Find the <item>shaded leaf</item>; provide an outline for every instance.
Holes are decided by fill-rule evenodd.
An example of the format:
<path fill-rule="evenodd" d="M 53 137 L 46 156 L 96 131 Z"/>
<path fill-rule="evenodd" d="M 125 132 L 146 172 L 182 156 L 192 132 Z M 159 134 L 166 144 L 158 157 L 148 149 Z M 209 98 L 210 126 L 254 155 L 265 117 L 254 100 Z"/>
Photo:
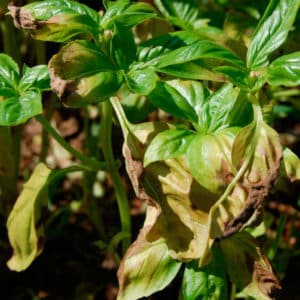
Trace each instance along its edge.
<path fill-rule="evenodd" d="M 286 86 L 296 86 L 300 84 L 300 52 L 296 52 L 291 54 L 285 55 L 273 61 L 266 71 L 266 75 L 268 83 L 272 86 L 277 86 L 281 85 Z"/>
<path fill-rule="evenodd" d="M 261 300 L 273 299 L 277 296 L 281 287 L 279 282 L 275 275 L 269 262 L 265 256 L 262 253 L 254 238 L 248 232 L 242 232 L 234 235 L 229 238 L 223 239 L 220 242 L 221 248 L 224 255 L 227 270 L 231 280 L 238 288 L 243 290 L 242 293 L 243 298 L 249 296 L 255 299 L 263 299 Z"/>
<path fill-rule="evenodd" d="M 37 115 L 42 113 L 43 107 L 42 109 L 41 94 L 38 89 L 30 89 L 17 96 L 5 99 L 5 100 L 0 102 L 0 126 L 13 126 L 24 123 L 29 119 Z"/>
<path fill-rule="evenodd" d="M 247 54 L 247 65 L 250 69 L 255 70 L 264 67 L 268 65 L 268 57 L 272 52 L 280 47 L 286 39 L 289 31 L 295 19 L 300 4 L 300 0 L 271 0 L 252 37 Z"/>
<path fill-rule="evenodd" d="M 7 222 L 8 234 L 11 246 L 13 247 L 14 251 L 13 255 L 7 263 L 8 267 L 12 270 L 17 271 L 21 271 L 27 268 L 37 256 L 41 253 L 44 241 L 44 229 L 42 225 L 43 210 L 47 205 L 48 197 L 47 190 L 47 186 L 51 170 L 47 168 L 44 164 L 40 163 L 35 169 L 28 182 L 24 184 L 24 188 L 17 200 L 10 214 Z"/>
<path fill-rule="evenodd" d="M 147 148 L 144 157 L 144 165 L 145 167 L 151 163 L 156 161 L 169 159 L 184 155 L 186 152 L 190 144 L 195 136 L 194 132 L 187 130 L 182 130 L 173 128 L 175 129 L 166 130 L 160 133 L 158 133 Z"/>
<path fill-rule="evenodd" d="M 150 68 L 146 68 L 146 69 L 137 70 L 133 70 L 128 73 L 126 77 L 126 81 L 128 86 L 134 93 L 142 95 L 147 95 L 155 88 L 157 80 L 159 79 L 155 72 L 151 69 Z"/>

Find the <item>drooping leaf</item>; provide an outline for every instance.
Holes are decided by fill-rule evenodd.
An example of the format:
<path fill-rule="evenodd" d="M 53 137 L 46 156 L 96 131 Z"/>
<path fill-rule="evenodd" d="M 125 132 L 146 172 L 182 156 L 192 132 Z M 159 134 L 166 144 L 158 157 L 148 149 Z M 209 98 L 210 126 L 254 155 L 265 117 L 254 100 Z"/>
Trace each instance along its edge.
<path fill-rule="evenodd" d="M 197 115 L 194 108 L 184 96 L 168 83 L 162 81 L 158 81 L 154 90 L 148 95 L 148 99 L 150 100 L 152 104 L 164 110 L 174 116 L 179 118 L 183 118 L 189 120 L 193 122 L 197 122 Z"/>
<path fill-rule="evenodd" d="M 239 128 L 233 129 L 229 128 L 219 132 L 217 134 L 205 135 L 200 134 L 193 138 L 187 150 L 186 157 L 188 167 L 197 182 L 211 192 L 217 195 L 221 195 L 229 183 L 232 175 L 234 171 L 231 160 L 231 151 L 235 136 Z"/>
<path fill-rule="evenodd" d="M 173 259 L 169 254 L 168 248 L 163 239 L 160 239 L 152 243 L 147 242 L 145 238 L 143 231 L 128 250 L 123 259 L 119 269 L 118 274 L 120 288 L 117 300 L 134 300 L 149 296 L 155 292 L 162 290 L 172 281 L 178 272 L 181 266 L 181 263 Z"/>
<path fill-rule="evenodd" d="M 155 72 L 152 69 L 148 68 L 144 68 L 146 69 L 137 70 L 133 70 L 128 73 L 126 77 L 126 81 L 128 86 L 131 90 L 133 92 L 137 94 L 143 95 L 147 95 L 155 88 L 157 80 L 159 79 Z"/>
<path fill-rule="evenodd" d="M 28 182 L 24 185 L 24 189 L 18 198 L 10 214 L 7 222 L 8 234 L 11 246 L 13 247 L 14 252 L 7 264 L 10 269 L 16 271 L 21 271 L 27 268 L 32 262 L 42 251 L 44 241 L 43 214 L 43 210 L 47 206 L 48 196 L 47 186 L 51 171 L 41 162 L 35 169 Z"/>
<path fill-rule="evenodd" d="M 270 264 L 266 257 L 262 253 L 254 238 L 248 233 L 244 231 L 227 238 L 220 241 L 221 248 L 224 255 L 226 267 L 231 280 L 242 292 L 240 296 L 245 297 L 249 296 L 255 299 L 269 300 L 275 298 L 281 288 L 280 284 L 274 273 Z"/>
<path fill-rule="evenodd" d="M 271 0 L 251 39 L 247 54 L 247 66 L 252 70 L 256 70 L 268 65 L 268 58 L 270 54 L 281 46 L 286 39 L 289 31 L 295 19 L 300 4 L 300 0 Z"/>
<path fill-rule="evenodd" d="M 262 220 L 263 205 L 278 176 L 280 166 L 282 157 L 282 150 L 278 134 L 262 120 L 262 115 L 258 120 L 254 121 L 240 131 L 235 139 L 232 151 L 232 162 L 237 171 L 232 180 L 235 184 L 219 200 L 210 211 L 210 229 L 211 237 L 229 236 L 248 226 L 256 225 Z"/>
<path fill-rule="evenodd" d="M 211 263 L 199 269 L 197 261 L 193 261 L 187 264 L 186 265 L 183 278 L 182 289 L 182 296 L 183 300 L 212 300 L 227 299 L 228 296 L 226 272 L 224 259 L 222 254 L 216 246 L 212 248 L 213 255 Z"/>
<path fill-rule="evenodd" d="M 4 101 L 0 101 L 0 126 L 13 126 L 18 125 L 24 123 L 29 119 L 37 115 L 42 113 L 42 109 L 41 94 L 38 89 L 31 89 L 26 91 L 19 95 L 9 98 L 5 99 Z"/>
<path fill-rule="evenodd" d="M 83 4 L 69 0 L 53 0 L 49 1 L 41 1 L 28 4 L 22 7 L 10 6 L 9 9 L 10 13 L 14 20 L 14 24 L 18 28 L 30 31 L 34 38 L 45 41 L 64 42 L 79 34 L 85 34 L 89 36 L 96 36 L 99 32 L 98 24 L 100 16 L 97 12 Z"/>
<path fill-rule="evenodd" d="M 156 135 L 155 137 L 147 148 L 144 157 L 144 165 L 145 167 L 151 163 L 157 161 L 161 160 L 165 160 L 177 157 L 185 154 L 190 144 L 195 136 L 194 132 L 189 130 L 182 130 L 173 128 L 175 129 L 166 130 Z"/>
<path fill-rule="evenodd" d="M 266 71 L 266 76 L 268 83 L 272 86 L 278 86 L 282 85 L 291 87 L 292 86 L 296 86 L 300 84 L 300 52 L 296 52 L 291 54 L 285 55 L 273 61 Z"/>
<path fill-rule="evenodd" d="M 32 87 L 32 88 L 36 88 L 40 90 L 49 90 L 50 88 L 50 80 L 48 68 L 46 65 L 39 65 L 31 68 L 24 66 L 23 70 L 23 74 L 19 84 L 18 89 L 22 91 L 26 90 Z"/>
<path fill-rule="evenodd" d="M 49 63 L 49 67 L 51 82 L 51 88 L 55 91 L 65 104 L 74 107 L 83 106 L 89 103 L 103 101 L 113 94 L 119 89 L 122 79 L 116 71 L 114 66 L 106 56 L 90 42 L 77 40 L 68 44 L 60 50 L 57 54 L 53 56 Z"/>

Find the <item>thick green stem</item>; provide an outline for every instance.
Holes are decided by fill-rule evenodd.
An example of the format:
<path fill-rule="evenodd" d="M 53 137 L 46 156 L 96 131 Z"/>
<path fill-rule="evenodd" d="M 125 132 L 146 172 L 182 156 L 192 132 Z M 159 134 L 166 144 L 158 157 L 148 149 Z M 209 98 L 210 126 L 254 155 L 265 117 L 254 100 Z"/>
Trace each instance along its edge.
<path fill-rule="evenodd" d="M 102 111 L 101 134 L 100 136 L 101 144 L 104 156 L 114 187 L 120 215 L 122 232 L 127 233 L 130 237 L 131 231 L 131 224 L 130 213 L 127 195 L 126 191 L 117 168 L 114 162 L 114 158 L 112 148 L 111 138 L 112 120 L 112 107 L 110 101 L 105 101 L 102 105 Z M 123 252 L 124 254 L 130 243 L 130 238 L 126 238 L 128 239 L 124 239 L 122 244 Z"/>
<path fill-rule="evenodd" d="M 107 164 L 104 162 L 100 162 L 94 159 L 92 159 L 79 152 L 69 145 L 56 131 L 51 125 L 42 115 L 37 115 L 36 118 L 41 124 L 46 131 L 65 149 L 76 158 L 78 159 L 84 164 L 92 170 L 102 170 L 106 169 Z"/>

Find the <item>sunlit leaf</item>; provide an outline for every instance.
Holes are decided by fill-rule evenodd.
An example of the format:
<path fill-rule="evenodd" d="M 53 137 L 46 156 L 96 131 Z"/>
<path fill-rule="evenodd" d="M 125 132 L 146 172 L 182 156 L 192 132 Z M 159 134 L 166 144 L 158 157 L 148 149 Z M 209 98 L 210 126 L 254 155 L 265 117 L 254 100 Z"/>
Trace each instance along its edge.
<path fill-rule="evenodd" d="M 25 122 L 32 117 L 42 113 L 43 107 L 42 109 L 41 94 L 38 89 L 30 89 L 17 96 L 5 99 L 4 101 L 0 101 L 0 126 L 9 126 L 21 124 Z"/>
<path fill-rule="evenodd" d="M 50 1 L 41 1 L 28 4 L 22 7 L 10 6 L 9 9 L 11 15 L 14 19 L 14 25 L 18 28 L 30 31 L 34 38 L 41 40 L 57 42 L 64 42 L 77 35 L 82 34 L 92 35 L 96 36 L 99 30 L 98 28 L 98 24 L 100 17 L 97 12 L 83 4 L 74 1 L 66 0 L 52 0 Z"/>
<path fill-rule="evenodd" d="M 183 155 L 185 154 L 191 142 L 195 136 L 194 132 L 187 130 L 182 130 L 173 128 L 175 129 L 166 130 L 156 135 L 148 147 L 145 153 L 144 160 L 144 167 L 151 163 L 160 160 L 165 160 Z"/>
<path fill-rule="evenodd" d="M 289 31 L 295 19 L 300 4 L 300 0 L 271 0 L 252 37 L 247 54 L 247 65 L 250 69 L 255 70 L 264 67 L 268 65 L 268 58 L 270 54 L 281 46 L 286 39 Z"/>
<path fill-rule="evenodd" d="M 1 53 L 0 56 L 0 88 L 15 88 L 19 80 L 19 69 L 16 63 L 8 55 Z"/>
<path fill-rule="evenodd" d="M 267 68 L 266 75 L 268 83 L 272 86 L 281 86 L 279 85 L 288 86 L 296 86 L 300 84 L 300 52 L 296 52 L 291 54 L 285 55 L 279 58 L 272 62 L 270 66 Z"/>

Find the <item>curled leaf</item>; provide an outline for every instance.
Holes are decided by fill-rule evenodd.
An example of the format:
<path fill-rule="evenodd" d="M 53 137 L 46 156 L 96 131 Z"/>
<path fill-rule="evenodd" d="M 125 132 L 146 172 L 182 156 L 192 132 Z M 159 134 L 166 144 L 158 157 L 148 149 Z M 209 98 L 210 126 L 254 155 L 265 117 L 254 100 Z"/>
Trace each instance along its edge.
<path fill-rule="evenodd" d="M 262 254 L 261 250 L 256 243 L 254 238 L 247 232 L 241 232 L 220 241 L 220 245 L 225 259 L 226 268 L 232 282 L 241 290 L 240 296 L 246 297 L 249 296 L 255 299 L 269 300 L 275 298 L 281 288 L 279 281 L 275 275 L 269 262 L 266 257 Z"/>
<path fill-rule="evenodd" d="M 8 234 L 11 246 L 12 246 L 14 251 L 13 255 L 7 263 L 8 267 L 12 270 L 17 271 L 21 271 L 27 268 L 32 262 L 42 251 L 44 240 L 44 229 L 42 224 L 43 214 L 43 209 L 47 206 L 48 194 L 47 185 L 51 170 L 47 168 L 44 164 L 40 163 L 35 169 L 28 182 L 24 185 L 24 189 L 18 198 L 10 214 L 7 222 Z"/>

